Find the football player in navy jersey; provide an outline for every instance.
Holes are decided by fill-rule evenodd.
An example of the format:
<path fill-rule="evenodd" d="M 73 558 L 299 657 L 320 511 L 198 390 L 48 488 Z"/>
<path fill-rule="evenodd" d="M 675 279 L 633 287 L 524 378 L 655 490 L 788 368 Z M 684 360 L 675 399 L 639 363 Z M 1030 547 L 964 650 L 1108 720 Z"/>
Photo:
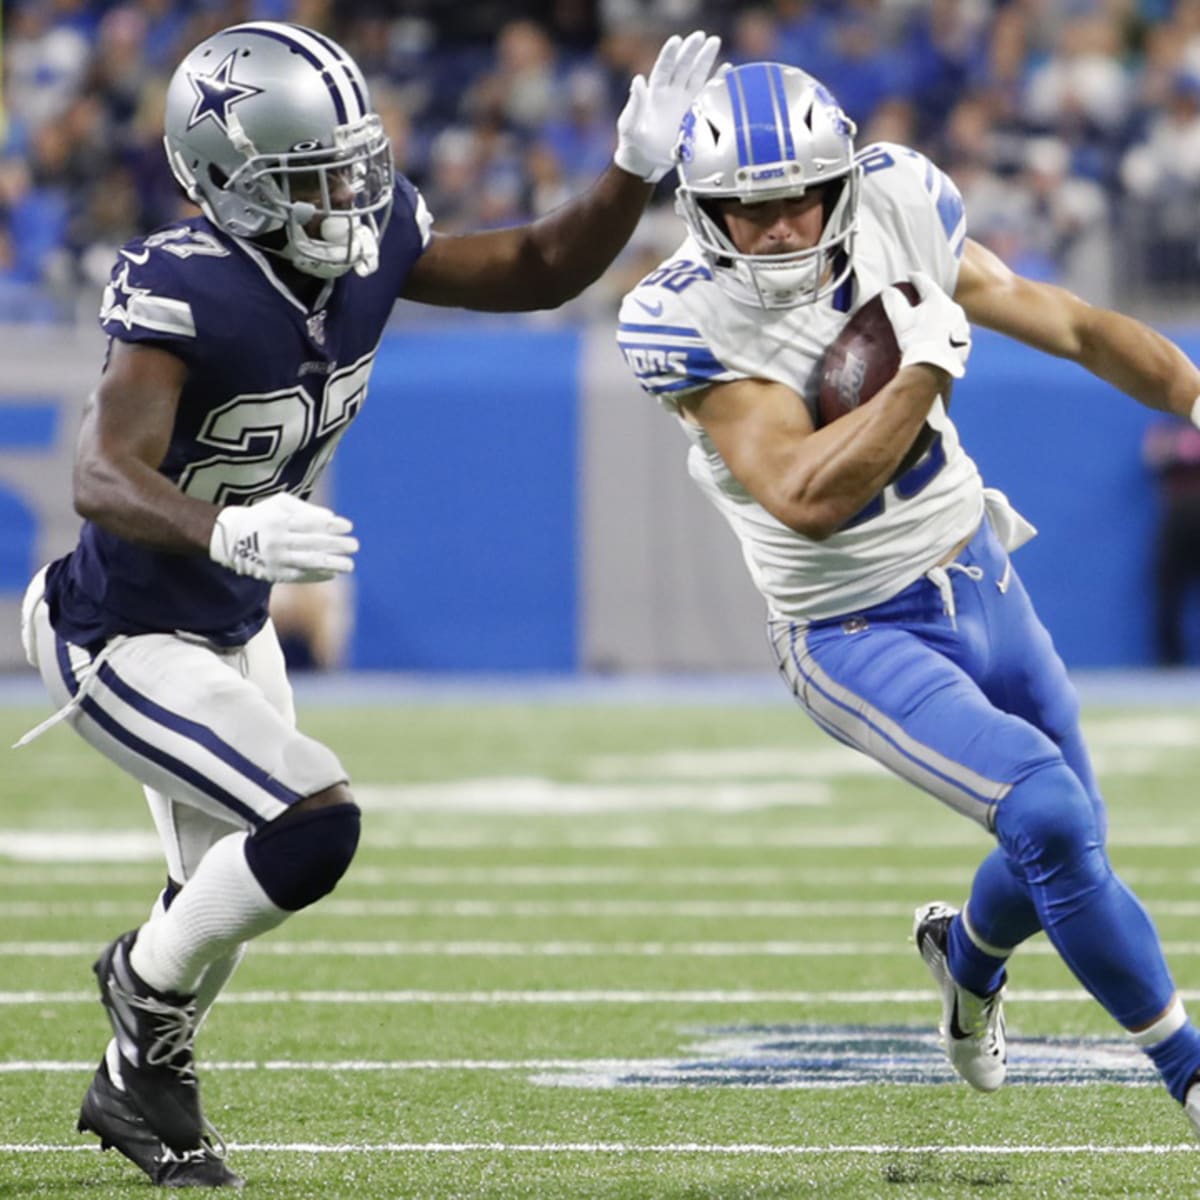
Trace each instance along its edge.
<path fill-rule="evenodd" d="M 614 162 L 588 192 L 532 224 L 476 234 L 440 237 L 417 189 L 394 171 L 390 147 L 357 65 L 329 38 L 300 26 L 254 21 L 224 29 L 189 52 L 172 78 L 166 99 L 165 146 L 173 173 L 201 213 L 122 247 L 100 313 L 110 345 L 98 387 L 83 420 L 75 472 L 75 505 L 84 522 L 77 547 L 36 575 L 23 604 L 23 642 L 57 706 L 80 736 L 142 783 L 166 853 L 169 880 L 146 922 L 105 947 L 94 967 L 113 1035 L 83 1103 L 78 1126 L 117 1148 L 161 1186 L 238 1186 L 200 1102 L 193 1052 L 195 1032 L 250 941 L 332 890 L 354 857 L 360 816 L 335 753 L 300 732 L 267 604 L 271 583 L 321 581 L 351 570 L 358 545 L 348 521 L 307 499 L 364 398 L 376 349 L 395 298 L 497 312 L 559 306 L 595 280 L 626 243 L 657 181 L 671 169 L 680 120 L 712 69 L 720 42 L 701 33 L 667 39 L 648 77 L 636 77 L 618 123 Z"/>
<path fill-rule="evenodd" d="M 941 401 L 969 359 L 970 320 L 1072 361 L 1149 407 L 1200 420 L 1200 371 L 1175 345 L 1138 321 L 1085 303 L 1059 287 L 1018 277 L 967 233 L 963 202 L 953 182 L 919 152 L 890 143 L 855 149 L 853 126 L 826 88 L 801 69 L 751 62 L 707 83 L 685 120 L 679 145 L 678 209 L 688 230 L 678 249 L 627 296 L 620 311 L 619 345 L 642 386 L 679 420 L 690 441 L 689 472 L 731 526 L 766 606 L 778 665 L 798 703 L 820 727 L 978 823 L 997 843 L 978 868 L 963 910 L 935 901 L 916 909 L 913 938 L 942 995 L 942 1040 L 954 1069 L 978 1091 L 994 1092 L 1006 1079 L 1006 1041 L 1001 998 L 1009 955 L 1041 930 L 1082 984 L 1147 1055 L 1200 1134 L 1200 1035 L 1185 1013 L 1150 917 L 1108 862 L 1104 806 L 1081 734 L 1077 696 L 1007 554 L 1035 533 L 1000 493 L 984 486 Z M 900 368 L 871 400 L 823 424 L 817 407 L 824 356 L 860 307 L 878 295 L 895 337 Z M 924 426 L 931 426 L 929 446 L 912 466 L 897 470 Z M 917 289 L 912 303 L 892 284 L 908 279 Z"/>

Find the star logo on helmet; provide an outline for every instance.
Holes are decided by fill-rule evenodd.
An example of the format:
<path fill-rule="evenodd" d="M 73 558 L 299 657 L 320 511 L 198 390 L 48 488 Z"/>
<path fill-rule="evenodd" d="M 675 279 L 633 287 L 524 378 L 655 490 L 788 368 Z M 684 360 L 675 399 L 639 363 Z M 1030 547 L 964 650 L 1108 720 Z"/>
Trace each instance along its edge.
<path fill-rule="evenodd" d="M 211 118 L 224 132 L 228 133 L 229 110 L 232 105 L 247 98 L 261 93 L 263 89 L 235 81 L 232 76 L 238 50 L 230 53 L 211 74 L 205 75 L 188 72 L 188 79 L 197 96 L 186 127 L 190 130 L 206 118 Z"/>

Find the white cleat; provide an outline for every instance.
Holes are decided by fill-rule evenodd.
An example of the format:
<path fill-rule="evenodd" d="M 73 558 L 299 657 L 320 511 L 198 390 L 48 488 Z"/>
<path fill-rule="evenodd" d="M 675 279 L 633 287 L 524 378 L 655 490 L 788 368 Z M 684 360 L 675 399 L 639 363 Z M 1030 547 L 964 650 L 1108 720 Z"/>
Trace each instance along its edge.
<path fill-rule="evenodd" d="M 943 1008 L 939 1032 L 950 1063 L 959 1076 L 979 1092 L 994 1092 L 1004 1084 L 1007 1069 L 1005 1025 L 1002 1006 L 1003 985 L 989 996 L 981 997 L 958 984 L 950 974 L 947 955 L 949 925 L 958 910 L 942 902 L 931 902 L 918 908 L 914 915 L 913 936 L 919 952 L 942 992 Z M 1200 1096 L 1198 1092 L 1196 1113 L 1192 1114 L 1193 1124 L 1200 1120 Z"/>
<path fill-rule="evenodd" d="M 1191 1124 L 1194 1134 L 1200 1140 L 1200 1082 L 1194 1082 L 1188 1090 L 1185 1097 L 1184 1106 L 1185 1113 Z"/>

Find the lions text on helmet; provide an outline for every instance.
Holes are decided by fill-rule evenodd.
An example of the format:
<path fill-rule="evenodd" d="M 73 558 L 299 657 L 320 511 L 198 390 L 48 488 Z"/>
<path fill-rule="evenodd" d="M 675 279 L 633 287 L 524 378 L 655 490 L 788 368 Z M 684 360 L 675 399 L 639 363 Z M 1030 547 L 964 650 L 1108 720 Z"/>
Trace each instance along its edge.
<path fill-rule="evenodd" d="M 273 22 L 256 22 L 230 27 L 207 39 L 187 55 L 174 74 L 167 93 L 164 142 L 171 169 L 191 199 L 217 227 L 234 236 L 252 238 L 280 234 L 274 246 L 269 237 L 263 247 L 285 258 L 303 273 L 328 280 L 352 270 L 363 276 L 377 269 L 380 238 L 392 205 L 394 174 L 391 147 L 378 115 L 371 111 L 367 86 L 359 68 L 337 44 L 314 31 Z"/>

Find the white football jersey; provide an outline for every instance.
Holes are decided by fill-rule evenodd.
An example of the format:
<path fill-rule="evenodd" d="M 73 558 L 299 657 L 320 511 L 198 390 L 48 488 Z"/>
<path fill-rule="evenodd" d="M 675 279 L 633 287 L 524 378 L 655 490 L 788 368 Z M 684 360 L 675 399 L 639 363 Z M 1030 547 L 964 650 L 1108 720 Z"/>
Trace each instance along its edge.
<path fill-rule="evenodd" d="M 887 286 L 920 269 L 952 296 L 967 232 L 961 196 L 952 181 L 920 153 L 898 145 L 878 143 L 856 156 L 864 171 L 852 273 L 836 292 L 815 304 L 767 311 L 736 302 L 719 288 L 692 237 L 623 299 L 619 318 L 618 345 L 642 386 L 678 416 L 692 443 L 688 459 L 690 474 L 729 522 L 740 541 L 748 568 L 773 617 L 809 621 L 862 609 L 889 599 L 937 564 L 979 524 L 983 511 L 982 483 L 976 465 L 961 449 L 956 431 L 939 399 L 929 418 L 939 435 L 924 457 L 829 539 L 818 543 L 790 529 L 762 508 L 733 476 L 704 430 L 681 414 L 678 401 L 689 393 L 721 382 L 753 377 L 785 384 L 804 397 L 814 418 L 823 355 L 856 308 Z"/>

